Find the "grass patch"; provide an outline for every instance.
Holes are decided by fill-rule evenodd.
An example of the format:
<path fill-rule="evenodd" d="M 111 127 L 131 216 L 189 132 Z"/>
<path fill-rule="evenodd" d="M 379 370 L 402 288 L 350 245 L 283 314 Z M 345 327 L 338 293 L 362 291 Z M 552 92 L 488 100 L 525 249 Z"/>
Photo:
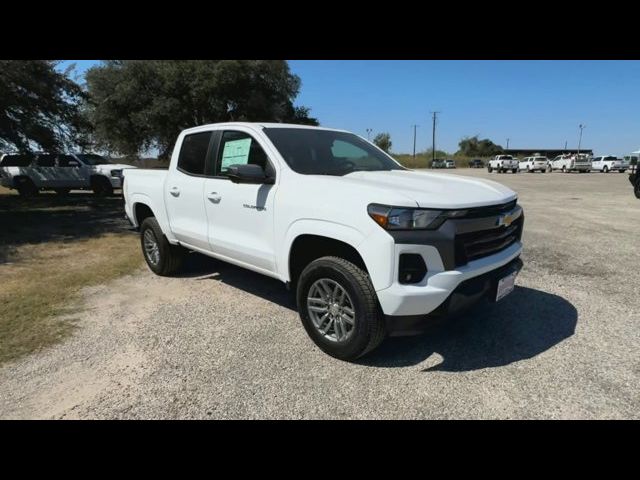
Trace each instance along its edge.
<path fill-rule="evenodd" d="M 0 277 L 2 281 L 0 292 L 0 364 L 41 349 L 61 340 L 73 330 L 75 322 L 67 314 L 77 308 L 77 294 L 83 287 L 100 284 L 133 271 L 143 264 L 138 236 L 126 231 L 122 218 L 121 199 L 107 199 L 95 200 L 85 195 L 72 196 L 63 200 L 50 196 L 27 201 L 16 196 L 0 195 L 0 248 L 4 253 L 0 257 Z"/>

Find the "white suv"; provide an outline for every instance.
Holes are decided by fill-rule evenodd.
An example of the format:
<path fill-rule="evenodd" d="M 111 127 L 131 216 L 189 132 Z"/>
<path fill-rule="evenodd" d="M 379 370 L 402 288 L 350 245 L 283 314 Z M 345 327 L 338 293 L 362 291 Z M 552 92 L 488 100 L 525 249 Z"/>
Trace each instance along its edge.
<path fill-rule="evenodd" d="M 549 166 L 549 161 L 547 157 L 537 156 L 531 157 L 526 157 L 521 161 L 519 163 L 519 170 L 526 171 L 531 173 L 536 171 L 540 171 L 541 173 L 545 173 Z"/>
<path fill-rule="evenodd" d="M 70 190 L 83 189 L 91 189 L 95 194 L 104 196 L 113 194 L 113 190 L 122 186 L 122 175 L 123 169 L 136 168 L 129 165 L 112 164 L 102 156 L 94 154 L 54 154 L 40 153 L 38 154 L 5 154 L 0 157 L 0 184 L 5 187 L 17 190 L 20 195 L 25 196 L 34 195 L 43 190 L 52 190 L 61 195 L 66 195 Z"/>

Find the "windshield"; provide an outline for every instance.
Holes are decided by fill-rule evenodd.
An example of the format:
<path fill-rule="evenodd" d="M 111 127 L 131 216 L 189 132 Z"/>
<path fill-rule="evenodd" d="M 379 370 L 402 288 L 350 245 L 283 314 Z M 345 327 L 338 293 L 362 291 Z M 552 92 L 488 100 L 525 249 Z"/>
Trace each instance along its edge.
<path fill-rule="evenodd" d="M 513 158 L 512 156 L 508 155 L 504 155 L 499 157 L 499 160 L 512 160 Z"/>
<path fill-rule="evenodd" d="M 288 165 L 297 173 L 314 175 L 334 175 L 341 176 L 356 171 L 377 171 L 400 170 L 404 169 L 392 159 L 364 140 L 351 133 L 317 129 L 289 128 L 276 128 L 264 128 L 265 133 L 280 153 Z"/>
<path fill-rule="evenodd" d="M 99 155 L 95 154 L 78 154 L 77 157 L 84 163 L 90 165 L 102 165 L 111 163 L 107 159 Z"/>

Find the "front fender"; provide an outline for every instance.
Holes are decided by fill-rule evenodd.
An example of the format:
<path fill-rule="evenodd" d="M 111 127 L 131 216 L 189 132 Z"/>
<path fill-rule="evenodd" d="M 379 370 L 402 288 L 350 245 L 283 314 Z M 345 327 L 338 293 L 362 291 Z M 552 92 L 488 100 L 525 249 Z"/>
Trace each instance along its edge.
<path fill-rule="evenodd" d="M 286 232 L 284 241 L 277 256 L 277 268 L 280 275 L 285 281 L 290 281 L 289 266 L 289 253 L 295 239 L 302 235 L 316 235 L 341 241 L 353 247 L 361 256 L 370 275 L 373 285 L 376 290 L 388 287 L 391 283 L 391 279 L 394 266 L 394 243 L 392 237 L 382 229 L 378 229 L 368 236 L 351 226 L 325 220 L 311 219 L 300 219 L 291 224 Z"/>

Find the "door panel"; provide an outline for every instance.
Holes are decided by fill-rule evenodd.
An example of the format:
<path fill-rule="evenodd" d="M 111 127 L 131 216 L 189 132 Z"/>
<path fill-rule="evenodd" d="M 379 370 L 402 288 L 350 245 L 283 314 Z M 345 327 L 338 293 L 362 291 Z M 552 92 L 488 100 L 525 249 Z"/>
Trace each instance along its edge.
<path fill-rule="evenodd" d="M 275 185 L 236 184 L 227 179 L 213 178 L 205 180 L 205 205 L 209 226 L 208 233 L 210 249 L 215 253 L 270 271 L 275 271 L 275 258 L 273 236 L 273 209 L 275 190 Z"/>
<path fill-rule="evenodd" d="M 271 272 L 275 272 L 274 219 L 274 198 L 277 188 L 276 184 L 254 184 L 234 183 L 225 176 L 227 166 L 235 164 L 253 164 L 260 165 L 270 177 L 275 177 L 275 171 L 259 141 L 246 132 L 226 130 L 222 133 L 217 151 L 215 171 L 218 177 L 206 179 L 204 189 L 205 207 L 209 224 L 208 233 L 210 247 L 213 252 Z"/>
<path fill-rule="evenodd" d="M 178 240 L 189 245 L 207 250 L 209 249 L 207 216 L 204 206 L 203 188 L 204 188 L 207 158 L 209 154 L 212 132 L 208 131 L 187 135 L 182 140 L 176 167 L 169 170 L 164 188 L 164 197 L 171 230 Z"/>

